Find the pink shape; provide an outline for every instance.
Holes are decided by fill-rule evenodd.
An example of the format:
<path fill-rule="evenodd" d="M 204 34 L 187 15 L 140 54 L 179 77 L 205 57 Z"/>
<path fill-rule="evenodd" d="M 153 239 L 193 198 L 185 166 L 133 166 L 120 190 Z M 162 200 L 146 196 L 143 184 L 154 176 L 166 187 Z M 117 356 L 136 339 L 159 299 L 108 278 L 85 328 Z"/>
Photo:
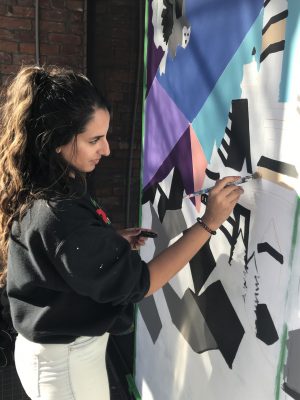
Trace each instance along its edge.
<path fill-rule="evenodd" d="M 207 161 L 204 152 L 195 132 L 192 126 L 190 124 L 190 137 L 191 145 L 192 159 L 193 173 L 194 187 L 194 191 L 197 191 L 201 189 L 204 181 L 205 176 L 205 172 L 207 165 Z M 201 202 L 201 197 L 197 195 L 194 199 L 196 208 L 198 212 L 200 212 Z"/>

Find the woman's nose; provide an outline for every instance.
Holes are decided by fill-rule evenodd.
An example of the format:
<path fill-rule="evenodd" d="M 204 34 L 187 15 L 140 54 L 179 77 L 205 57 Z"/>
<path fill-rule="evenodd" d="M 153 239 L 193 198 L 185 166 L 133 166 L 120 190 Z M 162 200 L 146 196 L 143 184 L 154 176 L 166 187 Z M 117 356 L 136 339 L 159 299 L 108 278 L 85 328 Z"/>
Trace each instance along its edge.
<path fill-rule="evenodd" d="M 104 144 L 103 142 L 103 146 L 101 150 L 102 150 L 101 153 L 102 151 L 102 155 L 107 156 L 111 155 L 110 154 L 110 147 L 108 141 L 106 140 Z"/>

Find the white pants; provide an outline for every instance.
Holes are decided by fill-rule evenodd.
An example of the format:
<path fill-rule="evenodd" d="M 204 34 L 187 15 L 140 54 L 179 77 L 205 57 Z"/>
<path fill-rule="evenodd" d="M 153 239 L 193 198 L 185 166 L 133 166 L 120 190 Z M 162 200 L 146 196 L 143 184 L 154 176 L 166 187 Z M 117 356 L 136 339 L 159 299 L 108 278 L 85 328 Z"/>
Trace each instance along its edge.
<path fill-rule="evenodd" d="M 33 400 L 110 400 L 108 379 L 105 362 L 105 353 L 109 334 L 98 337 L 81 337 L 69 344 L 40 344 L 29 341 L 19 334 L 16 340 L 15 353 L 15 362 L 17 371 L 24 389 L 29 397 Z"/>

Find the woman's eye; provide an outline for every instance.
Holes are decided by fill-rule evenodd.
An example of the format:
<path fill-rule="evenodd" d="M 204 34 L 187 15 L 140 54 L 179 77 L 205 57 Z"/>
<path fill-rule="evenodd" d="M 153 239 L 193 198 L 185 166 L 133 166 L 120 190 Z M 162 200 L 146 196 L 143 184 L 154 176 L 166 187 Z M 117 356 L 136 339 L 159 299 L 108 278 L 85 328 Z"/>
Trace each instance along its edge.
<path fill-rule="evenodd" d="M 90 140 L 90 144 L 96 144 L 97 143 L 99 139 L 98 138 L 91 141 Z"/>

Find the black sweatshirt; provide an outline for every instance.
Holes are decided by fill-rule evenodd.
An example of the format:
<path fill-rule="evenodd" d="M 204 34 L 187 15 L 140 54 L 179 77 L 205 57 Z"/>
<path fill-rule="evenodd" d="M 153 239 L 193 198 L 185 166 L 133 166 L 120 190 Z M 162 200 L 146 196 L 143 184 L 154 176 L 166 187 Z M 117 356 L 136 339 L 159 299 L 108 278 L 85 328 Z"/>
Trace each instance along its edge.
<path fill-rule="evenodd" d="M 132 251 L 128 242 L 116 232 L 112 226 L 106 224 L 98 213 L 87 194 L 78 199 L 54 201 L 36 200 L 21 221 L 13 223 L 9 245 L 7 289 L 13 323 L 16 330 L 29 340 L 40 343 L 69 343 L 79 336 L 98 336 L 108 332 L 117 334 L 128 329 L 132 323 L 133 303 L 140 301 L 149 289 L 150 282 L 147 264 L 141 260 L 137 251 Z"/>

